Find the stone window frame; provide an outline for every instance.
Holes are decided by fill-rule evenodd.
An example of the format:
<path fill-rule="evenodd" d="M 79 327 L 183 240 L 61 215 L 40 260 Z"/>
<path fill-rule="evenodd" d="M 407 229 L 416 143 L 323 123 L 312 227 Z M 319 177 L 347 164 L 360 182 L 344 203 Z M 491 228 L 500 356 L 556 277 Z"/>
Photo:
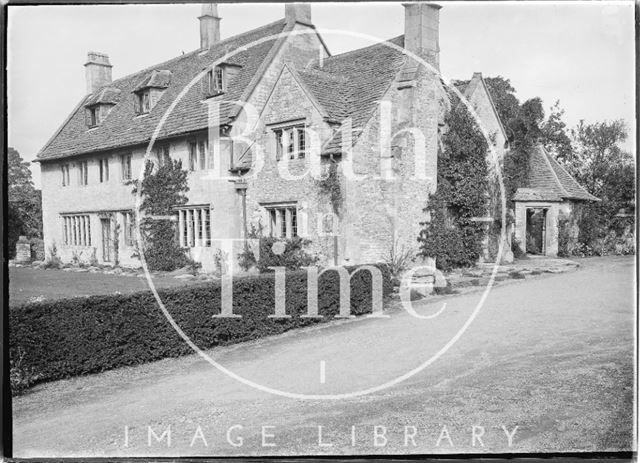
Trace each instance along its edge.
<path fill-rule="evenodd" d="M 155 156 L 157 161 L 158 167 L 162 167 L 167 164 L 171 162 L 172 159 L 170 155 L 171 147 L 170 143 L 160 143 L 154 148 Z"/>
<path fill-rule="evenodd" d="M 299 209 L 298 201 L 287 201 L 289 202 L 267 203 L 260 204 L 265 210 L 267 220 L 269 236 L 281 239 L 289 239 L 300 236 Z"/>
<path fill-rule="evenodd" d="M 79 161 L 77 162 L 78 170 L 78 185 L 81 186 L 87 186 L 88 184 L 88 162 L 89 161 L 85 160 L 83 161 Z"/>
<path fill-rule="evenodd" d="M 107 157 L 103 157 L 98 160 L 99 168 L 99 179 L 100 183 L 105 183 L 109 181 L 109 158 Z"/>
<path fill-rule="evenodd" d="M 307 142 L 306 130 L 310 127 L 306 118 L 301 118 L 267 125 L 270 131 L 271 130 L 274 142 L 275 159 L 277 163 L 283 159 L 285 154 L 288 156 L 288 160 L 305 159 L 309 148 Z M 285 150 L 285 141 L 287 142 Z M 301 142 L 303 146 L 301 150 Z"/>
<path fill-rule="evenodd" d="M 124 182 L 129 182 L 132 178 L 132 153 L 120 154 L 121 176 L 121 180 Z"/>
<path fill-rule="evenodd" d="M 61 164 L 62 186 L 62 187 L 66 187 L 70 186 L 70 168 L 68 163 L 64 163 L 66 164 Z"/>
<path fill-rule="evenodd" d="M 78 246 L 87 247 L 92 245 L 91 232 L 91 215 L 84 213 L 82 214 L 61 214 L 63 230 L 63 244 L 70 246 Z"/>
<path fill-rule="evenodd" d="M 188 140 L 188 171 L 190 172 L 210 170 L 214 168 L 214 160 L 213 155 L 210 150 L 208 140 L 206 136 L 202 136 L 198 137 L 193 137 Z"/>
<path fill-rule="evenodd" d="M 132 209 L 128 211 L 121 211 L 123 227 L 123 242 L 125 247 L 135 247 L 135 213 Z"/>
<path fill-rule="evenodd" d="M 212 212 L 213 208 L 209 205 L 191 205 L 181 206 L 176 208 L 178 222 L 177 229 L 178 242 L 180 247 L 188 249 L 200 247 L 212 247 Z"/>

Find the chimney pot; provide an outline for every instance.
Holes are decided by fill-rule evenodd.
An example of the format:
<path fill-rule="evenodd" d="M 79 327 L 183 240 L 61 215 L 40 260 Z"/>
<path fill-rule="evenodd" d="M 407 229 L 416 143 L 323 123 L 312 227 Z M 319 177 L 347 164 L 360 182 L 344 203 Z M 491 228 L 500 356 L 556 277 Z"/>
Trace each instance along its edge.
<path fill-rule="evenodd" d="M 87 62 L 84 64 L 85 68 L 87 93 L 90 94 L 96 90 L 105 86 L 112 82 L 112 66 L 110 63 L 108 55 L 103 53 L 89 51 L 87 55 Z"/>
<path fill-rule="evenodd" d="M 207 49 L 216 43 L 220 41 L 220 23 L 221 19 L 218 15 L 217 4 L 213 3 L 208 3 L 202 5 L 201 14 L 198 18 L 200 23 L 200 47 L 203 49 Z"/>
<path fill-rule="evenodd" d="M 307 3 L 285 3 L 285 18 L 287 23 L 293 23 L 297 22 L 305 24 L 311 24 L 311 5 Z"/>
<path fill-rule="evenodd" d="M 439 11 L 442 7 L 433 3 L 424 2 L 404 3 L 405 13 L 405 32 L 404 37 L 405 45 L 405 49 L 419 56 L 424 59 L 435 68 L 439 70 Z"/>

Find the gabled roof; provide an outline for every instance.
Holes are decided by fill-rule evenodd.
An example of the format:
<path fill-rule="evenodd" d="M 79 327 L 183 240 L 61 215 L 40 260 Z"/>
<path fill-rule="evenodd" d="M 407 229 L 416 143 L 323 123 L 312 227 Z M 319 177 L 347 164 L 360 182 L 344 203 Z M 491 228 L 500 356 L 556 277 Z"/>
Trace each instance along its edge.
<path fill-rule="evenodd" d="M 104 89 L 82 99 L 69 117 L 38 154 L 37 161 L 52 160 L 91 152 L 122 148 L 148 142 L 164 114 L 189 82 L 207 67 L 220 58 L 255 41 L 292 30 L 295 23 L 288 23 L 283 19 L 219 42 L 207 50 L 197 50 L 114 81 L 107 86 L 115 92 L 120 92 L 119 100 L 102 124 L 89 130 L 86 125 L 83 105 Z M 260 72 L 264 67 L 265 61 L 271 58 L 284 39 L 272 39 L 239 52 L 225 61 L 240 67 L 239 72 L 228 84 L 227 92 L 215 98 L 221 101 L 221 123 L 229 122 L 237 108 L 231 101 L 244 100 L 257 83 Z M 196 82 L 175 106 L 159 134 L 161 138 L 207 129 L 208 123 L 208 108 L 202 101 L 201 86 Z M 142 84 L 150 82 L 167 85 L 165 92 L 149 114 L 140 116 L 135 115 L 132 92 Z"/>
<path fill-rule="evenodd" d="M 531 151 L 529 155 L 529 168 L 526 186 L 517 190 L 513 198 L 514 201 L 529 201 L 536 200 L 559 201 L 563 199 L 571 199 L 589 201 L 599 201 L 599 199 L 589 193 L 551 156 L 547 152 L 542 145 L 536 145 Z"/>
<path fill-rule="evenodd" d="M 351 116 L 353 129 L 352 144 L 356 142 L 359 135 L 375 112 L 378 102 L 384 95 L 396 77 L 405 60 L 405 55 L 400 51 L 382 43 L 325 58 L 323 62 L 315 62 L 300 74 L 309 89 L 314 95 L 315 99 L 323 105 L 326 111 L 335 122 L 340 122 Z M 341 143 L 342 135 L 340 130 L 323 146 L 323 154 L 340 154 L 342 150 Z M 400 47 L 404 47 L 404 35 L 387 41 Z"/>
<path fill-rule="evenodd" d="M 486 95 L 490 103 L 494 115 L 497 121 L 505 140 L 509 140 L 507 134 L 492 97 L 481 73 L 475 71 L 470 81 L 454 81 L 453 84 L 460 93 L 461 93 L 468 101 L 477 90 L 482 90 Z"/>

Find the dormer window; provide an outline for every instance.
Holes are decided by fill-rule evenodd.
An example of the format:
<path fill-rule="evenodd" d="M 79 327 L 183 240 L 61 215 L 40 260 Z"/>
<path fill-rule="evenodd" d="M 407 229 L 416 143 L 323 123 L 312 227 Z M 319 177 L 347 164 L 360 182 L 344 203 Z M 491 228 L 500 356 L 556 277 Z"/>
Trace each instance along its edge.
<path fill-rule="evenodd" d="M 216 66 L 215 68 L 208 70 L 205 81 L 205 90 L 206 96 L 215 96 L 219 94 L 224 92 L 226 88 L 225 75 L 224 68 L 220 66 Z"/>
<path fill-rule="evenodd" d="M 167 70 L 154 70 L 143 78 L 138 84 L 133 91 L 134 95 L 134 110 L 137 115 L 145 114 L 149 113 L 160 99 L 166 89 L 170 85 L 171 79 L 171 72 Z"/>
<path fill-rule="evenodd" d="M 104 121 L 113 107 L 119 102 L 121 92 L 118 88 L 112 87 L 106 87 L 98 92 L 90 96 L 85 105 L 85 114 L 86 124 L 90 129 L 101 125 Z"/>
<path fill-rule="evenodd" d="M 98 106 L 94 106 L 90 108 L 89 107 L 90 127 L 94 127 L 100 124 L 100 111 Z"/>
<path fill-rule="evenodd" d="M 147 114 L 151 109 L 150 96 L 150 92 L 149 88 L 144 90 L 140 91 L 135 94 L 136 98 L 136 114 Z"/>

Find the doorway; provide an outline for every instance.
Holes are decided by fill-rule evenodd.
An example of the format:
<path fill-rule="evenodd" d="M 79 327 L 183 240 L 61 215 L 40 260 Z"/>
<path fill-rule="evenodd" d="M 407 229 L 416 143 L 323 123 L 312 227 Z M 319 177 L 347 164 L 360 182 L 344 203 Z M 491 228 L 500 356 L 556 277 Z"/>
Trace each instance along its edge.
<path fill-rule="evenodd" d="M 547 209 L 543 208 L 527 208 L 526 213 L 526 251 L 528 254 L 539 255 L 546 255 L 546 223 Z"/>
<path fill-rule="evenodd" d="M 101 221 L 102 252 L 102 258 L 103 262 L 111 262 L 111 219 L 107 218 L 102 218 Z"/>

